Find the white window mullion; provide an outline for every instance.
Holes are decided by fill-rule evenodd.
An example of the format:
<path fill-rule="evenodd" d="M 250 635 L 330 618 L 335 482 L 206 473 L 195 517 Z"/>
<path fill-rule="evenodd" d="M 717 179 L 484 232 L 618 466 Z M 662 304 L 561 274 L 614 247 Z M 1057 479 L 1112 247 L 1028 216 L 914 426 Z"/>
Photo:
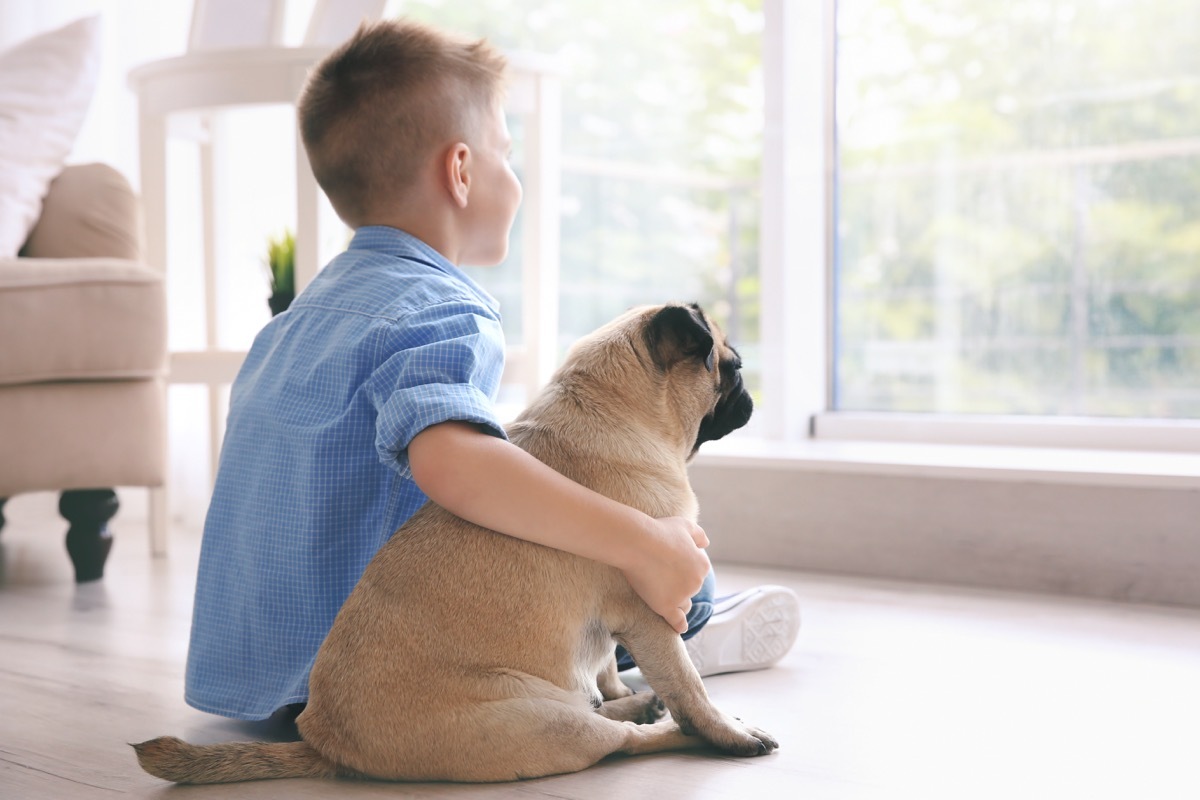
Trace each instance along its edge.
<path fill-rule="evenodd" d="M 763 413 L 767 437 L 795 441 L 809 435 L 809 419 L 830 407 L 832 323 L 832 198 L 834 155 L 833 124 L 833 88 L 834 0 L 813 2 L 765 1 L 764 8 L 763 61 L 766 112 L 762 174 L 761 282 L 762 288 Z"/>

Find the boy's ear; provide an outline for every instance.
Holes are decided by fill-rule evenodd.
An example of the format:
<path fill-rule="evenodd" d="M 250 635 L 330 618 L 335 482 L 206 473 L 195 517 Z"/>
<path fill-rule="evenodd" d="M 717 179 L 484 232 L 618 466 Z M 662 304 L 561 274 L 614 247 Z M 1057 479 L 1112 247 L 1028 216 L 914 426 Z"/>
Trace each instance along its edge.
<path fill-rule="evenodd" d="M 703 362 L 709 372 L 714 368 L 714 337 L 698 305 L 692 304 L 687 306 L 677 305 L 666 306 L 656 313 L 644 330 L 647 347 L 656 365 L 664 370 L 685 359 L 694 359 Z"/>
<path fill-rule="evenodd" d="M 444 166 L 445 185 L 455 203 L 461 208 L 466 208 L 469 196 L 471 177 L 471 153 L 469 148 L 464 142 L 458 142 L 446 150 Z"/>

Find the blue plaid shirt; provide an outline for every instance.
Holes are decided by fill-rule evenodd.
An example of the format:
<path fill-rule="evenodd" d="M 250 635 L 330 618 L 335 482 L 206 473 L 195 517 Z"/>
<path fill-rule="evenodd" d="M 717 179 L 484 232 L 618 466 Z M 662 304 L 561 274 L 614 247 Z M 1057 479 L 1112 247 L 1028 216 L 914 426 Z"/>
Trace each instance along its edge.
<path fill-rule="evenodd" d="M 233 386 L 226 434 L 203 536 L 186 677 L 186 702 L 204 711 L 242 719 L 264 719 L 284 705 L 305 701 L 311 663 L 336 614 L 377 549 L 426 499 L 412 479 L 405 448 L 415 435 L 427 427 L 450 419 L 477 422 L 498 437 L 505 435 L 492 410 L 504 361 L 504 343 L 496 301 L 437 252 L 412 236 L 388 227 L 365 227 L 357 231 L 347 251 L 334 259 L 284 313 L 271 321 L 258 335 Z"/>

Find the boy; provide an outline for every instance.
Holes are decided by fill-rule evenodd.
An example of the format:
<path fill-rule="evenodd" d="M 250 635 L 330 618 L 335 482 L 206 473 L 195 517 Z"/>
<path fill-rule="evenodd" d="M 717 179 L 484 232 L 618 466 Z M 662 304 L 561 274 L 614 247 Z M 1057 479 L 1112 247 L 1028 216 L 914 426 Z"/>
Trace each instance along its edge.
<path fill-rule="evenodd" d="M 466 43 L 414 24 L 386 22 L 364 27 L 314 69 L 298 105 L 301 136 L 315 175 L 340 217 L 356 232 L 347 250 L 324 268 L 290 308 L 260 331 L 232 389 L 227 430 L 202 545 L 186 680 L 186 701 L 198 709 L 241 719 L 261 719 L 306 701 L 310 665 L 336 614 L 375 551 L 427 498 L 479 525 L 621 568 L 640 596 L 681 633 L 701 626 L 711 613 L 711 591 L 693 606 L 691 600 L 710 572 L 704 531 L 681 518 L 656 520 L 575 484 L 509 443 L 492 407 L 503 364 L 504 348 L 496 302 L 457 267 L 461 263 L 488 265 L 503 261 L 522 190 L 508 162 L 510 143 L 502 109 L 504 59 L 484 42 Z"/>

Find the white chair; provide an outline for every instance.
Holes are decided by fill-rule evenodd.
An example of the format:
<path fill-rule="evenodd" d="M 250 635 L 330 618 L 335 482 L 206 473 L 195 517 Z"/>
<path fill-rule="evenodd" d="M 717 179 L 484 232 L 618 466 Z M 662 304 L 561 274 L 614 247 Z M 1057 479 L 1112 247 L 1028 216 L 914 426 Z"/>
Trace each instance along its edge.
<path fill-rule="evenodd" d="M 363 20 L 377 20 L 382 16 L 387 0 L 317 0 L 311 16 L 303 41 L 306 46 L 322 46 L 333 47 L 349 38 Z"/>
<path fill-rule="evenodd" d="M 188 52 L 195 52 L 236 48 L 274 46 L 282 46 L 286 9 L 286 0 L 195 0 L 188 41 Z"/>
<path fill-rule="evenodd" d="M 189 52 L 251 47 L 284 46 L 287 0 L 195 0 L 188 44 Z M 348 38 L 362 22 L 380 19 L 388 0 L 316 0 L 302 42 L 303 46 L 321 46 L 331 48 Z"/>

